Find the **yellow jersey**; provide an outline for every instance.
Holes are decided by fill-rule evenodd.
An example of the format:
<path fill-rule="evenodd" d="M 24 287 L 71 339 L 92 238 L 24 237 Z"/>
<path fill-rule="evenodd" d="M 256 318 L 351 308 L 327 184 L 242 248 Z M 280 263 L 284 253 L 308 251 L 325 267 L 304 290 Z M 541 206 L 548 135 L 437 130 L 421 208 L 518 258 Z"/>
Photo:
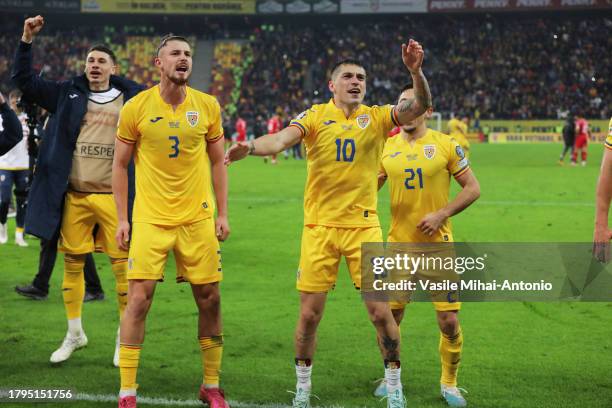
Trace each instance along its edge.
<path fill-rule="evenodd" d="M 289 125 L 301 129 L 307 152 L 307 178 L 304 201 L 304 221 L 307 226 L 318 225 L 351 228 L 379 226 L 377 211 L 377 189 L 376 176 L 380 165 L 381 155 L 388 132 L 398 124 L 393 107 L 389 105 L 371 107 L 362 105 L 347 119 L 342 110 L 337 107 L 332 99 L 326 104 L 315 105 L 295 118 Z"/>
<path fill-rule="evenodd" d="M 605 143 L 605 147 L 612 150 L 612 119 L 611 117 L 609 124 L 609 129 L 607 137 Z"/>
<path fill-rule="evenodd" d="M 136 175 L 136 196 L 132 221 L 162 225 L 175 225 L 188 224 L 211 217 L 214 211 L 214 202 L 211 185 L 210 163 L 207 152 L 207 143 L 212 143 L 223 137 L 221 122 L 220 106 L 214 97 L 187 87 L 185 100 L 175 110 L 160 97 L 159 84 L 137 95 L 126 103 L 120 113 L 117 138 L 126 143 L 135 143 L 134 155 Z"/>
<path fill-rule="evenodd" d="M 451 137 L 457 137 L 455 136 L 463 137 L 467 139 L 468 127 L 466 123 L 456 118 L 454 118 L 448 121 L 448 132 Z"/>
<path fill-rule="evenodd" d="M 425 215 L 444 208 L 448 203 L 450 176 L 458 177 L 469 169 L 469 163 L 460 145 L 449 136 L 428 128 L 426 135 L 414 141 L 413 147 L 399 134 L 389 139 L 385 145 L 382 158 L 382 169 L 387 175 L 390 188 L 392 221 L 388 237 L 388 242 L 409 242 L 413 243 L 436 242 L 453 242 L 450 218 L 447 219 L 440 229 L 430 237 L 416 228 Z"/>

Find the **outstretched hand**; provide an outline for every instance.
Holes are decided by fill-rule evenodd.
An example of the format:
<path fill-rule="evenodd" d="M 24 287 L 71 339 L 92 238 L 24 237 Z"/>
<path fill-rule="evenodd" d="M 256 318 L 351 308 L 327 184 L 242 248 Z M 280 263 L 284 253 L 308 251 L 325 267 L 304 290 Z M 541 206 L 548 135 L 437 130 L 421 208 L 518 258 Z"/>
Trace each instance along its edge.
<path fill-rule="evenodd" d="M 227 151 L 225 155 L 224 164 L 227 166 L 234 162 L 242 159 L 246 157 L 249 153 L 249 144 L 246 142 L 238 142 L 230 147 Z"/>
<path fill-rule="evenodd" d="M 408 70 L 412 73 L 418 73 L 421 68 L 424 57 L 424 52 L 422 47 L 417 41 L 410 39 L 407 44 L 402 44 L 402 59 L 404 64 Z"/>
<path fill-rule="evenodd" d="M 44 19 L 40 14 L 35 17 L 27 18 L 24 22 L 24 26 L 22 40 L 28 43 L 32 41 L 33 36 L 39 33 L 44 25 Z"/>

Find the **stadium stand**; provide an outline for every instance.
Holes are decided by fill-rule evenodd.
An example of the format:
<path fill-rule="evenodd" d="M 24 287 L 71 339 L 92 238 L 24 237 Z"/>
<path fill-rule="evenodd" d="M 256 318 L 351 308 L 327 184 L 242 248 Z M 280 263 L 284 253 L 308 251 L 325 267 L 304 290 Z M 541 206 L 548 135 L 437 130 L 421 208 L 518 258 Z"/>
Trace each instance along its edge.
<path fill-rule="evenodd" d="M 90 27 L 82 27 L 68 31 L 59 29 L 55 30 L 45 30 L 42 35 L 36 37 L 33 60 L 35 70 L 42 73 L 44 77 L 56 80 L 61 80 L 72 77 L 82 71 L 83 67 L 84 57 L 91 46 L 97 43 L 110 44 L 118 59 L 119 73 L 147 86 L 153 86 L 159 79 L 159 75 L 153 63 L 157 44 L 160 38 L 164 33 L 158 32 L 151 26 L 121 26 L 117 27 L 111 25 L 98 29 Z M 12 88 L 10 80 L 10 67 L 19 36 L 5 33 L 0 35 L 0 90 L 6 92 Z M 191 42 L 195 52 L 196 41 L 194 36 L 187 37 Z"/>
<path fill-rule="evenodd" d="M 262 114 L 265 118 L 282 107 L 286 116 L 296 115 L 312 102 L 328 101 L 327 78 L 329 67 L 344 57 L 355 57 L 364 63 L 369 73 L 367 104 L 392 103 L 396 98 L 397 88 L 408 80 L 400 60 L 399 44 L 410 37 L 417 38 L 426 48 L 426 74 L 430 80 L 436 110 L 446 115 L 466 112 L 484 119 L 555 119 L 570 111 L 581 111 L 589 118 L 609 118 L 612 113 L 612 57 L 608 51 L 612 45 L 612 21 L 604 16 L 591 13 L 543 13 L 532 15 L 502 13 L 481 15 L 391 16 L 344 17 L 300 19 L 300 24 L 289 18 L 269 21 L 246 17 L 227 23 L 216 22 L 211 16 L 206 24 L 186 23 L 195 45 L 195 36 L 215 42 L 210 92 L 216 95 L 227 112 L 250 118 Z M 111 43 L 119 58 L 120 72 L 133 79 L 149 85 L 157 82 L 156 71 L 151 63 L 156 40 L 173 25 L 164 20 L 164 24 L 150 25 L 116 24 L 97 28 L 89 25 L 67 31 L 60 26 L 50 27 L 36 40 L 43 44 L 35 48 L 34 61 L 47 77 L 55 79 L 66 78 L 81 70 L 83 54 L 91 44 L 100 41 Z M 21 27 L 3 18 L 0 30 L 0 90 L 7 92 L 10 88 L 10 65 Z"/>
<path fill-rule="evenodd" d="M 391 103 L 397 96 L 397 87 L 408 79 L 399 59 L 399 44 L 408 37 L 416 38 L 427 47 L 425 70 L 430 82 L 436 110 L 447 113 L 478 112 L 482 119 L 506 118 L 510 119 L 557 118 L 562 111 L 581 110 L 587 117 L 608 119 L 612 111 L 610 76 L 612 59 L 609 53 L 612 38 L 607 34 L 612 26 L 612 21 L 601 17 L 581 18 L 549 15 L 535 18 L 515 17 L 504 15 L 487 15 L 486 17 L 444 16 L 434 25 L 431 19 L 406 18 L 396 22 L 385 20 L 368 25 L 368 30 L 359 24 L 310 26 L 282 24 L 256 30 L 252 42 L 254 63 L 246 73 L 241 93 L 248 103 L 264 103 L 270 110 L 279 104 L 297 111 L 311 102 L 329 99 L 326 80 L 329 68 L 337 61 L 347 57 L 357 57 L 368 68 L 369 86 L 367 101 L 372 104 Z"/>

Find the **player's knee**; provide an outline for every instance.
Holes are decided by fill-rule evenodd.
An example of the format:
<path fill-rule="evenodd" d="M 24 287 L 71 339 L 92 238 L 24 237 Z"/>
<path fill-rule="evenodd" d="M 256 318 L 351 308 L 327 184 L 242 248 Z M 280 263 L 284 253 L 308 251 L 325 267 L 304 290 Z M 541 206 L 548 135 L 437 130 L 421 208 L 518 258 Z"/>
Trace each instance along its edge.
<path fill-rule="evenodd" d="M 444 312 L 438 312 L 438 320 L 440 329 L 445 335 L 451 336 L 457 333 L 459 326 L 459 322 L 458 317 L 456 311 L 446 311 Z"/>
<path fill-rule="evenodd" d="M 374 325 L 375 326 L 383 326 L 388 322 L 389 316 L 388 311 L 385 309 L 378 307 L 376 308 L 369 308 L 369 316 L 371 321 Z"/>
<path fill-rule="evenodd" d="M 303 308 L 300 312 L 300 321 L 307 326 L 317 325 L 320 321 L 322 317 L 322 312 L 316 309 L 310 308 Z"/>
<path fill-rule="evenodd" d="M 221 300 L 220 298 L 220 294 L 218 290 L 214 290 L 200 295 L 196 298 L 196 302 L 199 310 L 210 310 L 219 308 Z"/>
<path fill-rule="evenodd" d="M 152 301 L 152 297 L 150 297 L 145 293 L 133 293 L 128 296 L 128 304 L 126 312 L 132 317 L 137 320 L 143 320 L 146 316 L 151 305 Z"/>

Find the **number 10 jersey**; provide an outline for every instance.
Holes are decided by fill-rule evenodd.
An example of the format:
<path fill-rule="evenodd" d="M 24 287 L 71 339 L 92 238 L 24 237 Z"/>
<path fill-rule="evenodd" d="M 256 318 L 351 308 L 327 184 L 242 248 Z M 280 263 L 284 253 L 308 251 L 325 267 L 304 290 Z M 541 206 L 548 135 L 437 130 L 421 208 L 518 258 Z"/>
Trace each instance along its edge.
<path fill-rule="evenodd" d="M 341 109 L 337 107 L 332 99 L 326 104 L 314 105 L 291 122 L 290 126 L 295 126 L 301 130 L 307 153 L 307 167 L 308 173 L 304 201 L 304 222 L 306 226 L 320 225 L 333 227 L 354 228 L 379 226 L 377 211 L 377 176 L 383 148 L 388 133 L 398 123 L 391 105 L 369 107 L 362 104 L 348 119 Z"/>

